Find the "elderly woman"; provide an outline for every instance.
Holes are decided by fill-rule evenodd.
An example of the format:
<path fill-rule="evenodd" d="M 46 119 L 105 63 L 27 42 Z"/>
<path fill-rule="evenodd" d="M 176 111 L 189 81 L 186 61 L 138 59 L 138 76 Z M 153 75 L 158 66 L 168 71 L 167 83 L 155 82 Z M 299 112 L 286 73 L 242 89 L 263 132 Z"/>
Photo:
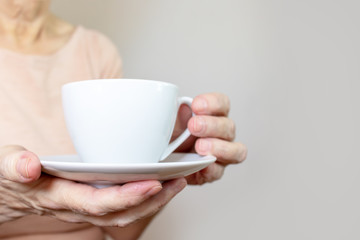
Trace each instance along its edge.
<path fill-rule="evenodd" d="M 0 119 L 0 238 L 23 239 L 103 239 L 105 234 L 117 239 L 137 239 L 156 213 L 188 184 L 200 184 L 213 181 L 222 177 L 225 166 L 243 161 L 246 156 L 246 147 L 240 143 L 233 142 L 235 131 L 234 123 L 226 117 L 229 111 L 229 101 L 226 96 L 219 94 L 206 94 L 195 97 L 192 107 L 197 116 L 191 118 L 191 110 L 185 106 L 180 108 L 175 134 L 188 125 L 193 137 L 181 146 L 180 151 L 195 151 L 200 154 L 211 154 L 216 156 L 218 161 L 207 168 L 186 178 L 169 181 L 163 183 L 153 180 L 134 182 L 102 189 L 97 189 L 90 186 L 42 174 L 38 155 L 71 154 L 74 150 L 64 124 L 60 99 L 60 88 L 64 83 L 88 79 L 121 78 L 121 61 L 113 44 L 103 35 L 95 31 L 72 25 L 56 17 L 49 12 L 49 0 L 1 0 L 0 6 L 0 108 L 2 113 Z"/>

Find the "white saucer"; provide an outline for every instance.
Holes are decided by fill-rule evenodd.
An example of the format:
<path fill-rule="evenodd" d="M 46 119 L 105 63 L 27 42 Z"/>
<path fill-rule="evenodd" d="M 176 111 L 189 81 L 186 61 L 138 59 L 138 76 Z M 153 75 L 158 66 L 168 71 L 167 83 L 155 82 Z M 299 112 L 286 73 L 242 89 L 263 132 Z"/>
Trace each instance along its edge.
<path fill-rule="evenodd" d="M 217 160 L 214 156 L 201 156 L 196 154 L 182 153 L 173 153 L 162 162 L 156 163 L 135 164 L 87 163 L 82 162 L 77 155 L 48 156 L 40 157 L 43 172 L 59 177 L 80 182 L 87 183 L 98 186 L 118 184 L 134 181 L 153 179 L 163 181 L 186 176 L 201 170 Z"/>

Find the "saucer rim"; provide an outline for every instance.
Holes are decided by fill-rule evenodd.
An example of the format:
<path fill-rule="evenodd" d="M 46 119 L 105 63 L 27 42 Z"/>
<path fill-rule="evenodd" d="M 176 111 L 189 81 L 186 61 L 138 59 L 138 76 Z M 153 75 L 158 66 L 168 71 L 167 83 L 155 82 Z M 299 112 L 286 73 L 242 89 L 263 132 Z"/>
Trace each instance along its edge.
<path fill-rule="evenodd" d="M 172 167 L 187 167 L 215 162 L 216 161 L 216 157 L 212 155 L 208 155 L 204 156 L 194 153 L 173 153 L 170 155 L 181 155 L 198 157 L 199 159 L 191 161 L 182 161 L 166 162 L 166 160 L 161 162 L 151 163 L 97 163 L 75 162 L 65 161 L 45 160 L 41 160 L 45 158 L 57 157 L 72 158 L 77 157 L 78 159 L 78 154 L 66 155 L 54 155 L 40 156 L 40 161 L 43 169 L 48 169 L 64 171 L 69 171 L 69 168 L 73 168 L 71 171 L 83 172 L 87 172 L 97 170 L 101 171 L 113 169 L 120 169 L 124 170 L 129 169 L 151 169 L 153 168 L 160 169 Z"/>
<path fill-rule="evenodd" d="M 165 162 L 141 164 L 96 164 L 88 165 L 90 163 L 65 161 L 42 161 L 42 172 L 51 175 L 65 179 L 92 185 L 98 188 L 109 186 L 116 184 L 121 184 L 129 182 L 147 180 L 155 180 L 164 181 L 186 176 L 192 174 L 205 168 L 216 161 L 216 157 L 211 155 L 203 156 L 193 153 L 174 153 L 167 158 L 170 162 Z M 62 157 L 79 157 L 76 155 L 54 155 L 45 157 L 57 157 L 58 159 Z M 179 158 L 169 159 L 174 154 L 179 155 Z"/>

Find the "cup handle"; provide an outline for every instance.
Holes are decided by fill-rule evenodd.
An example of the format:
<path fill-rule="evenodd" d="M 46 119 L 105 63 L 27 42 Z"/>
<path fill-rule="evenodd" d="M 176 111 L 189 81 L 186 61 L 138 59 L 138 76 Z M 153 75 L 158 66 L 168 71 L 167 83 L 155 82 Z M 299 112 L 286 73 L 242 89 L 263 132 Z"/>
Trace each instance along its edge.
<path fill-rule="evenodd" d="M 166 158 L 178 147 L 192 134 L 190 132 L 187 127 L 186 129 L 180 136 L 170 143 L 162 155 L 160 161 L 164 160 Z M 191 106 L 193 99 L 189 97 L 179 97 L 178 100 L 178 104 L 179 108 L 182 104 L 185 104 L 189 106 L 191 109 Z M 194 113 L 193 114 L 194 116 Z"/>

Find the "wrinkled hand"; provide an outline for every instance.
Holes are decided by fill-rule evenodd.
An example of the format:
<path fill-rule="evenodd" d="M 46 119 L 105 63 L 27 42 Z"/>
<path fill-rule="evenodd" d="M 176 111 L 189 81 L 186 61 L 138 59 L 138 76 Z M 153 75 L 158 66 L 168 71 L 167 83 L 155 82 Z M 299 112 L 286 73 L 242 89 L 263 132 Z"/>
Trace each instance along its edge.
<path fill-rule="evenodd" d="M 180 107 L 173 138 L 177 137 L 187 126 L 193 136 L 188 139 L 184 144 L 176 150 L 180 152 L 196 152 L 201 155 L 213 155 L 217 157 L 217 161 L 206 168 L 196 173 L 186 177 L 189 184 L 201 184 L 214 181 L 222 177 L 224 170 L 227 165 L 240 163 L 246 159 L 247 153 L 247 149 L 245 145 L 239 142 L 233 142 L 235 138 L 235 123 L 227 117 L 230 109 L 230 102 L 228 97 L 222 94 L 216 93 L 198 95 L 193 101 L 192 106 L 192 111 L 197 115 L 193 117 L 190 109 L 184 105 Z"/>
<path fill-rule="evenodd" d="M 119 186 L 114 186 L 101 189 L 97 189 L 91 186 L 46 175 L 41 175 L 41 167 L 39 159 L 35 154 L 19 146 L 8 146 L 0 148 L 0 224 L 30 214 L 35 214 L 49 216 L 68 222 L 87 222 L 99 226 L 118 226 L 123 227 L 140 219 L 153 215 L 158 211 L 178 193 L 185 187 L 186 183 L 185 179 L 179 179 L 167 182 L 162 185 L 159 181 L 152 180 L 129 183 Z"/>

